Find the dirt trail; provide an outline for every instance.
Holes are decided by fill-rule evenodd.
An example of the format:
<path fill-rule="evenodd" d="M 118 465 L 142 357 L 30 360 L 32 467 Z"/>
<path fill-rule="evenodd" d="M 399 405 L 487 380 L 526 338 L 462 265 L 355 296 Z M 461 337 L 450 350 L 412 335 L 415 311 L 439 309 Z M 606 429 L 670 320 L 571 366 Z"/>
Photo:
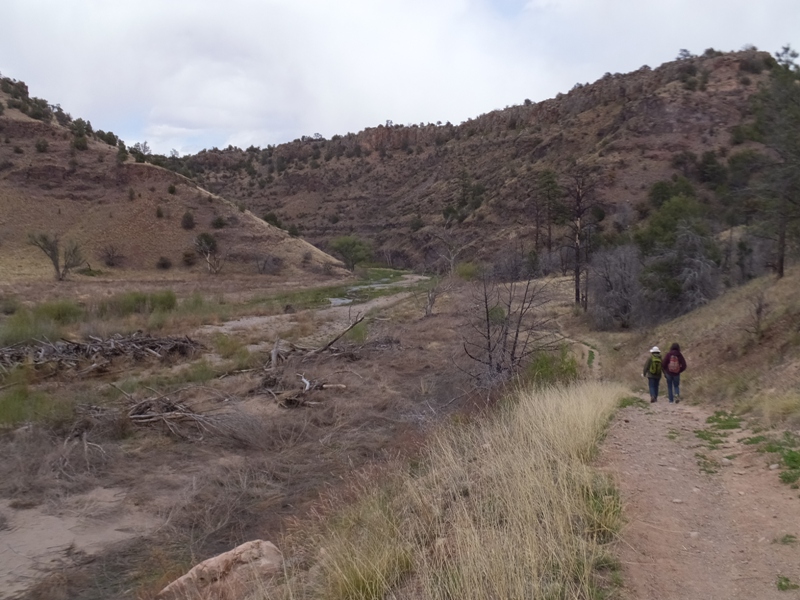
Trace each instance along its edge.
<path fill-rule="evenodd" d="M 800 598 L 800 590 L 778 591 L 777 582 L 780 575 L 800 584 L 800 546 L 785 535 L 800 537 L 800 500 L 797 492 L 779 481 L 779 471 L 768 468 L 776 456 L 757 452 L 753 446 L 742 444 L 740 440 L 753 433 L 734 429 L 718 448 L 712 450 L 694 432 L 707 429 L 708 411 L 684 404 L 670 405 L 664 399 L 645 408 L 635 405 L 621 410 L 614 422 L 602 450 L 601 465 L 615 476 L 621 489 L 627 524 L 619 547 L 624 579 L 623 597 L 631 600 L 670 599 L 698 600 Z"/>

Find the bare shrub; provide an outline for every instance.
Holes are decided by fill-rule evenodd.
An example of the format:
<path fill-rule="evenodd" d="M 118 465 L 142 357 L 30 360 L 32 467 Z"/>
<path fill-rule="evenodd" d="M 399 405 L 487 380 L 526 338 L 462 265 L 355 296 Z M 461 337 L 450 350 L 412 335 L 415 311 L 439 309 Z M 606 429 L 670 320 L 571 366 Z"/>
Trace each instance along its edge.
<path fill-rule="evenodd" d="M 639 280 L 642 264 L 638 249 L 630 245 L 598 252 L 592 257 L 590 284 L 593 301 L 589 309 L 597 328 L 608 329 L 615 327 L 628 328 L 635 325 L 642 309 L 642 292 Z"/>
<path fill-rule="evenodd" d="M 744 328 L 746 332 L 750 334 L 757 343 L 761 341 L 764 333 L 764 324 L 769 315 L 770 306 L 767 300 L 766 288 L 761 287 L 747 297 L 747 311 Z"/>
<path fill-rule="evenodd" d="M 257 258 L 256 261 L 257 269 L 259 274 L 274 275 L 278 274 L 283 270 L 285 261 L 282 257 L 268 255 L 262 258 Z"/>
<path fill-rule="evenodd" d="M 499 283 L 488 275 L 483 275 L 473 286 L 471 292 L 472 318 L 467 336 L 464 340 L 464 349 L 467 356 L 481 366 L 470 374 L 478 385 L 488 387 L 511 378 L 534 352 L 555 348 L 557 340 L 555 328 L 551 318 L 542 310 L 551 300 L 547 284 L 532 279 L 522 282 Z"/>
<path fill-rule="evenodd" d="M 279 509 L 282 501 L 282 489 L 268 461 L 261 459 L 246 459 L 220 465 L 195 481 L 184 492 L 184 496 L 173 510 L 167 527 L 171 530 L 173 538 L 188 546 L 193 556 L 205 557 L 237 545 L 246 540 L 264 511 Z"/>
<path fill-rule="evenodd" d="M 104 264 L 109 267 L 116 267 L 121 265 L 125 257 L 117 246 L 110 244 L 103 247 L 100 252 L 100 257 Z"/>
<path fill-rule="evenodd" d="M 29 234 L 28 240 L 29 244 L 40 249 L 50 260 L 54 268 L 56 280 L 61 281 L 67 278 L 70 271 L 82 265 L 85 261 L 83 257 L 81 249 L 77 242 L 69 241 L 62 247 L 59 235 L 51 235 L 44 233 L 37 234 Z"/>
<path fill-rule="evenodd" d="M 718 295 L 720 287 L 720 269 L 712 257 L 714 251 L 713 240 L 682 224 L 678 226 L 677 236 L 674 245 L 668 248 L 663 248 L 648 259 L 641 277 L 645 299 L 649 310 L 649 317 L 655 321 L 689 312 L 706 304 Z"/>

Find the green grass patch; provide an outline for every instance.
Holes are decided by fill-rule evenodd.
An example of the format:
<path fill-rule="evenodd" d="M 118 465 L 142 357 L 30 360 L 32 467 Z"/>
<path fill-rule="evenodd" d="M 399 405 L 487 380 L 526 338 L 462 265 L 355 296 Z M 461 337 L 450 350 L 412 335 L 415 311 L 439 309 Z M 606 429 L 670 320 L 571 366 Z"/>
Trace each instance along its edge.
<path fill-rule="evenodd" d="M 477 263 L 471 262 L 462 262 L 455 266 L 455 274 L 464 281 L 472 281 L 478 278 L 481 272 L 481 267 Z"/>
<path fill-rule="evenodd" d="M 362 344 L 365 342 L 368 336 L 368 326 L 366 322 L 362 321 L 356 325 L 345 334 L 345 338 L 353 343 Z"/>
<path fill-rule="evenodd" d="M 134 314 L 150 314 L 156 312 L 168 312 L 174 310 L 177 305 L 177 298 L 174 292 L 169 289 L 150 293 L 134 291 L 116 295 L 97 304 L 94 311 L 99 317 L 124 317 Z"/>
<path fill-rule="evenodd" d="M 797 536 L 790 534 L 786 534 L 781 537 L 774 540 L 775 543 L 779 543 L 783 545 L 793 545 L 797 544 L 798 540 Z"/>
<path fill-rule="evenodd" d="M 800 585 L 793 582 L 787 577 L 780 575 L 782 576 L 778 576 L 776 584 L 778 590 L 783 591 L 787 591 L 791 590 L 800 589 Z"/>
<path fill-rule="evenodd" d="M 35 318 L 45 320 L 50 320 L 60 325 L 67 325 L 77 322 L 83 318 L 84 311 L 78 304 L 71 300 L 56 300 L 58 301 L 45 302 L 38 305 L 33 309 L 33 314 Z"/>
<path fill-rule="evenodd" d="M 578 377 L 578 364 L 574 356 L 566 345 L 562 345 L 557 352 L 539 352 L 534 354 L 524 373 L 524 379 L 537 386 L 564 384 L 576 381 Z"/>
<path fill-rule="evenodd" d="M 716 412 L 705 420 L 707 423 L 712 425 L 717 429 L 721 429 L 725 430 L 730 429 L 736 429 L 741 427 L 741 418 L 721 410 Z"/>
<path fill-rule="evenodd" d="M 37 315 L 31 310 L 22 309 L 16 312 L 5 320 L 0 327 L 0 346 L 6 346 L 46 339 L 56 340 L 63 336 L 62 328 L 56 322 L 49 318 Z"/>
<path fill-rule="evenodd" d="M 768 440 L 767 436 L 761 435 L 756 435 L 758 436 L 753 436 L 742 439 L 741 443 L 745 445 L 757 445 L 767 441 Z"/>
<path fill-rule="evenodd" d="M 706 442 L 709 448 L 714 449 L 723 443 L 724 439 L 728 434 L 721 433 L 717 431 L 709 430 L 695 430 L 694 433 L 700 439 Z"/>
<path fill-rule="evenodd" d="M 679 432 L 673 429 L 670 429 L 667 434 L 668 439 L 672 440 L 676 440 L 679 436 Z"/>
<path fill-rule="evenodd" d="M 588 354 L 588 360 L 587 358 L 588 368 L 592 368 L 595 358 L 595 352 L 591 349 Z"/>
<path fill-rule="evenodd" d="M 31 390 L 26 383 L 21 383 L 4 390 L 0 395 L 0 425 L 7 426 L 15 426 L 28 422 L 47 422 L 68 419 L 73 413 L 73 406 L 71 402 L 54 398 L 43 392 Z"/>
<path fill-rule="evenodd" d="M 649 404 L 641 398 L 633 396 L 629 396 L 621 399 L 619 403 L 619 408 L 626 408 L 631 406 L 645 409 L 649 408 Z"/>

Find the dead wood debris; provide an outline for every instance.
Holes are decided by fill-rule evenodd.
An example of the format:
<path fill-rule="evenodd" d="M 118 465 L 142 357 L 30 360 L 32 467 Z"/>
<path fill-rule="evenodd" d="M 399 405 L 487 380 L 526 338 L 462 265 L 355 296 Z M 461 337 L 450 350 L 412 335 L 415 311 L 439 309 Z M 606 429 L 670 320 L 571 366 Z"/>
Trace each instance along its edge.
<path fill-rule="evenodd" d="M 346 389 L 345 384 L 331 383 L 306 379 L 305 374 L 297 373 L 303 387 L 293 387 L 286 389 L 282 386 L 283 372 L 283 367 L 291 359 L 297 356 L 298 362 L 304 362 L 310 358 L 327 354 L 331 356 L 343 357 L 355 360 L 355 354 L 351 351 L 335 347 L 335 343 L 365 319 L 359 314 L 354 321 L 345 329 L 323 345 L 316 348 L 303 347 L 281 339 L 277 339 L 271 352 L 270 361 L 263 379 L 257 390 L 261 392 L 265 391 L 272 395 L 278 405 L 284 408 L 294 408 L 302 406 L 313 406 L 321 403 L 309 400 L 309 393 L 316 390 L 337 389 Z"/>
<path fill-rule="evenodd" d="M 74 342 L 62 339 L 54 342 L 44 339 L 31 344 L 18 344 L 0 349 L 0 372 L 6 372 L 22 364 L 30 364 L 34 366 L 54 365 L 58 368 L 73 369 L 80 375 L 85 375 L 94 371 L 101 372 L 107 369 L 113 358 L 122 356 L 140 360 L 150 357 L 162 359 L 173 355 L 190 356 L 203 347 L 200 343 L 186 337 L 153 337 L 140 332 L 124 336 L 118 334 L 105 339 L 89 336 L 88 342 Z"/>

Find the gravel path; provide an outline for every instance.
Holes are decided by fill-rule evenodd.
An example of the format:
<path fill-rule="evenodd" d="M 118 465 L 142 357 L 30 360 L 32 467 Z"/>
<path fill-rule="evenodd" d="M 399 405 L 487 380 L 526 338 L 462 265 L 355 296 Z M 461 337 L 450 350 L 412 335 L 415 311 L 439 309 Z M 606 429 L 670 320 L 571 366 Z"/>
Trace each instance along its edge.
<path fill-rule="evenodd" d="M 698 407 L 668 404 L 663 400 L 646 408 L 635 406 L 622 409 L 612 425 L 601 454 L 601 465 L 615 475 L 621 490 L 627 522 L 619 549 L 623 566 L 624 598 L 707 600 L 800 598 L 799 590 L 778 591 L 777 582 L 780 575 L 800 584 L 800 544 L 779 542 L 787 533 L 800 539 L 800 494 L 779 480 L 778 470 L 768 468 L 775 455 L 763 454 L 738 441 L 753 433 L 734 430 L 720 447 L 712 450 L 694 432 L 706 428 L 707 412 Z"/>

